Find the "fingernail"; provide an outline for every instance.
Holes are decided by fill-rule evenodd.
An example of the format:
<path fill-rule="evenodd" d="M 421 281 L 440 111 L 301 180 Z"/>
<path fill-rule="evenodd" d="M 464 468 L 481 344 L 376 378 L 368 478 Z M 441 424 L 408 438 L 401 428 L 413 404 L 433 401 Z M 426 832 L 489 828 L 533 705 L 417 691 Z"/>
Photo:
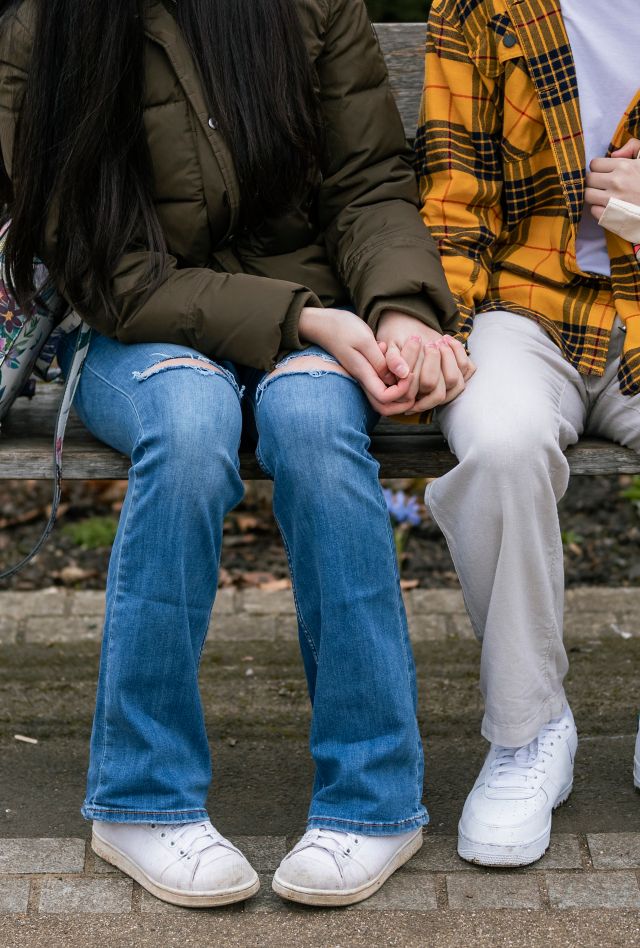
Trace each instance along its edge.
<path fill-rule="evenodd" d="M 410 341 L 415 342 L 419 342 L 422 340 L 421 339 L 418 335 L 414 335 L 410 337 Z"/>

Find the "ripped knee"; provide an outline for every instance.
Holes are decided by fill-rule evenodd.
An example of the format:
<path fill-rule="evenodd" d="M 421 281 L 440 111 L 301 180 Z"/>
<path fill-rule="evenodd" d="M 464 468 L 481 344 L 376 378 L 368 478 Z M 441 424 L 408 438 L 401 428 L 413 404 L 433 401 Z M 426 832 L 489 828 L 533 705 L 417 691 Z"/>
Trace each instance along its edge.
<path fill-rule="evenodd" d="M 300 356 L 288 360 L 275 368 L 263 381 L 268 382 L 281 375 L 290 374 L 307 374 L 313 377 L 320 377 L 327 374 L 336 374 L 352 378 L 351 374 L 338 363 L 320 356 Z"/>
<path fill-rule="evenodd" d="M 213 363 L 203 358 L 191 357 L 177 357 L 164 359 L 154 364 L 142 372 L 134 372 L 134 377 L 141 382 L 155 375 L 167 370 L 186 367 L 191 368 L 204 373 L 211 373 L 225 376 L 225 372 L 219 367 Z"/>

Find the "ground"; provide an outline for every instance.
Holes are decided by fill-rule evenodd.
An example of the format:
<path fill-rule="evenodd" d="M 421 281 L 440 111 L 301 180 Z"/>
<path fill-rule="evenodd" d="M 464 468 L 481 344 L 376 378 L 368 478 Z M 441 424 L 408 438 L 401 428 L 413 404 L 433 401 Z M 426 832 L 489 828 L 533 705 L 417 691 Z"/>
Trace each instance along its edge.
<path fill-rule="evenodd" d="M 307 746 L 308 704 L 298 653 L 289 591 L 237 590 L 223 589 L 202 662 L 202 690 L 215 764 L 215 783 L 208 807 L 218 827 L 244 847 L 264 879 L 261 894 L 243 907 L 214 911 L 169 910 L 94 858 L 87 845 L 89 827 L 80 816 L 98 656 L 102 593 L 59 591 L 0 595 L 0 754 L 0 909 L 0 946 L 211 946 L 444 946 L 640 946 L 640 797 L 631 780 L 640 662 L 640 589 L 575 589 L 568 594 L 568 640 L 571 662 L 568 691 L 581 735 L 573 796 L 556 814 L 550 854 L 526 872 L 480 870 L 459 861 L 455 851 L 456 820 L 486 748 L 479 736 L 478 648 L 470 633 L 457 590 L 415 590 L 406 594 L 420 681 L 420 719 L 427 759 L 425 798 L 432 817 L 421 853 L 375 897 L 356 909 L 315 911 L 288 907 L 270 894 L 270 876 L 284 850 L 303 829 L 311 777 Z M 15 740 L 16 733 L 38 740 L 36 745 Z"/>
<path fill-rule="evenodd" d="M 640 513 L 637 506 L 622 495 L 630 486 L 630 477 L 575 477 L 559 509 L 564 538 L 567 585 L 571 587 L 586 584 L 640 586 Z M 87 589 L 104 589 L 111 541 L 127 484 L 120 482 L 65 482 L 59 525 L 35 562 L 2 588 L 35 589 L 53 585 Z M 288 577 L 286 558 L 270 508 L 270 485 L 249 483 L 245 502 L 227 519 L 222 562 L 221 585 L 258 586 Z M 7 481 L 0 483 L 0 566 L 12 564 L 33 546 L 46 519 L 45 513 L 50 500 L 50 486 L 47 482 Z M 404 580 L 424 588 L 458 586 L 445 540 L 423 510 L 423 524 L 411 533 L 403 569 Z"/>

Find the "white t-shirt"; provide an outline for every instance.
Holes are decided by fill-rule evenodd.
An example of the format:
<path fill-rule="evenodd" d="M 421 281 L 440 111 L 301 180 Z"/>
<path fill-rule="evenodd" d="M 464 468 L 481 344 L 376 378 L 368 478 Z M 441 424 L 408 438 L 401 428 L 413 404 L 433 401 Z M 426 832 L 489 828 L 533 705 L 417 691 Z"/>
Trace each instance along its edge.
<path fill-rule="evenodd" d="M 596 157 L 604 157 L 621 118 L 640 86 L 640 5 L 638 0 L 615 0 L 614 4 L 601 0 L 561 0 L 561 7 L 576 67 L 581 117 L 584 132 L 587 170 L 591 160 Z M 583 271 L 610 276 L 610 263 L 606 243 L 606 232 L 598 225 L 586 205 L 578 228 L 577 245 L 577 262 Z"/>

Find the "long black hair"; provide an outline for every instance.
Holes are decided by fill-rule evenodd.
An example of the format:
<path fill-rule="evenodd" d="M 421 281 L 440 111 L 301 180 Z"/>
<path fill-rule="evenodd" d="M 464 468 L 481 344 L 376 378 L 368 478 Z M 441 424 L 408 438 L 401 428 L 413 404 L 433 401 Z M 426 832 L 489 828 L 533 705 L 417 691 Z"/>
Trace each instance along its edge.
<path fill-rule="evenodd" d="M 52 276 L 81 313 L 115 309 L 111 275 L 125 247 L 151 251 L 147 288 L 151 289 L 162 277 L 167 248 L 153 203 L 152 174 L 143 123 L 145 0 L 36 0 L 33 52 L 14 144 L 11 181 L 0 158 L 0 199 L 12 221 L 6 248 L 6 260 L 14 292 L 24 307 L 33 300 L 32 261 L 45 247 L 45 226 L 53 220 L 57 222 L 56 258 L 47 260 Z M 284 210 L 301 196 L 315 172 L 323 146 L 321 114 L 313 69 L 304 44 L 294 0 L 180 0 L 168 3 L 192 51 L 209 108 L 235 159 L 245 223 L 253 223 Z M 0 29 L 8 29 L 17 0 L 0 0 Z"/>

